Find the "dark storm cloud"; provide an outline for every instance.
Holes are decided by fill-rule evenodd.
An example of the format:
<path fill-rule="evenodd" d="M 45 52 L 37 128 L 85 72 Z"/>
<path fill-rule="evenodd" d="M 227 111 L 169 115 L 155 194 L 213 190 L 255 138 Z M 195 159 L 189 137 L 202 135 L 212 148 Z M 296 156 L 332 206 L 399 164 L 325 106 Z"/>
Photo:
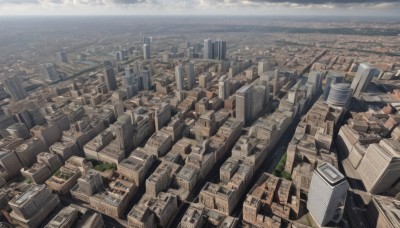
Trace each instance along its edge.
<path fill-rule="evenodd" d="M 314 0 L 248 0 L 249 2 L 266 3 L 285 3 L 304 4 L 302 5 L 311 4 L 353 4 L 357 3 L 364 4 L 368 3 L 372 4 L 387 3 L 393 3 L 400 2 L 400 0 L 385 0 L 381 1 L 377 0 L 330 0 L 326 1 Z"/>

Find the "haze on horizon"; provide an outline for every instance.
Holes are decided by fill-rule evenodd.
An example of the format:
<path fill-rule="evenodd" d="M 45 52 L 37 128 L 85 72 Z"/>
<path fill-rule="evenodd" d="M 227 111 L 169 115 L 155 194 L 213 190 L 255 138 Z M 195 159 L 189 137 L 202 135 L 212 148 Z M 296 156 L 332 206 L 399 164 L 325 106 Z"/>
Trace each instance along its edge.
<path fill-rule="evenodd" d="M 400 11 L 400 0 L 386 0 L 382 1 L 376 0 L 332 0 L 328 1 L 308 0 L 289 0 L 285 1 L 273 0 L 0 0 L 0 15 L 6 16 L 11 15 L 101 15 L 282 15 L 305 16 L 371 16 L 378 17 L 397 16 Z"/>

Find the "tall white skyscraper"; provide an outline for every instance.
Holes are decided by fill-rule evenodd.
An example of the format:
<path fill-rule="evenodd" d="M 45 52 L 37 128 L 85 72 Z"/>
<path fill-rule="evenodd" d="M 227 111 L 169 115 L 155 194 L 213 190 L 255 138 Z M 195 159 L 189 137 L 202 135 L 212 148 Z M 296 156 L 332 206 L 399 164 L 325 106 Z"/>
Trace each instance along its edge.
<path fill-rule="evenodd" d="M 195 76 L 194 65 L 191 63 L 190 63 L 186 65 L 186 71 L 188 86 L 188 90 L 190 90 L 194 87 L 195 83 Z"/>
<path fill-rule="evenodd" d="M 316 222 L 321 226 L 323 226 L 332 221 L 335 222 L 339 222 L 343 213 L 345 201 L 349 185 L 345 178 L 335 167 L 328 163 L 323 163 L 317 167 L 314 171 L 310 185 L 307 204 L 307 208 Z"/>
<path fill-rule="evenodd" d="M 143 55 L 145 60 L 150 60 L 150 44 L 144 44 L 143 47 Z"/>
<path fill-rule="evenodd" d="M 176 80 L 177 90 L 180 91 L 184 90 L 184 69 L 182 65 L 180 65 L 175 67 L 175 76 Z"/>
<path fill-rule="evenodd" d="M 213 48 L 214 50 L 213 45 L 214 47 L 212 40 L 210 39 L 205 39 L 204 42 L 204 59 L 213 59 Z"/>
<path fill-rule="evenodd" d="M 353 90 L 353 96 L 357 98 L 359 98 L 359 97 L 362 92 L 366 92 L 368 87 L 377 71 L 378 70 L 370 65 L 371 64 L 365 63 L 361 63 L 359 66 L 351 85 L 351 89 Z"/>

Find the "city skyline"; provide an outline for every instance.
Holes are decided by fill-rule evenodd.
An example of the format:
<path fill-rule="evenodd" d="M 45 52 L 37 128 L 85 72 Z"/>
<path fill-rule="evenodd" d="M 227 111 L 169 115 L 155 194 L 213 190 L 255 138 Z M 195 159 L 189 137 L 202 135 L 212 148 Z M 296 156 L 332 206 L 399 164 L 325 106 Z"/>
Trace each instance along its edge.
<path fill-rule="evenodd" d="M 400 2 L 395 0 L 386 0 L 382 1 L 374 0 L 357 0 L 343 1 L 339 0 L 327 1 L 303 0 L 290 0 L 283 2 L 275 0 L 226 0 L 222 1 L 214 0 L 191 0 L 187 1 L 183 0 L 174 1 L 170 0 L 163 1 L 151 0 L 0 0 L 0 15 L 17 15 L 21 16 L 32 15 L 137 15 L 243 15 L 247 16 L 264 15 L 264 16 L 273 15 L 312 16 L 364 16 L 393 17 L 398 16 L 397 12 L 400 10 Z"/>

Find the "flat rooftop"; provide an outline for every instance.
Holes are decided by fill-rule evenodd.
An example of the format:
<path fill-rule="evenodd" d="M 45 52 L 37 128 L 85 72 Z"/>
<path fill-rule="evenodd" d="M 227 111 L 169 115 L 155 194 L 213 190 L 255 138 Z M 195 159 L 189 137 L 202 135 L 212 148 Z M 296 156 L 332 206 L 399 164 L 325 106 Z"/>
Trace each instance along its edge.
<path fill-rule="evenodd" d="M 328 163 L 323 163 L 317 167 L 316 172 L 331 185 L 335 185 L 344 180 L 346 180 L 345 179 L 344 175 L 339 172 L 335 167 Z"/>

